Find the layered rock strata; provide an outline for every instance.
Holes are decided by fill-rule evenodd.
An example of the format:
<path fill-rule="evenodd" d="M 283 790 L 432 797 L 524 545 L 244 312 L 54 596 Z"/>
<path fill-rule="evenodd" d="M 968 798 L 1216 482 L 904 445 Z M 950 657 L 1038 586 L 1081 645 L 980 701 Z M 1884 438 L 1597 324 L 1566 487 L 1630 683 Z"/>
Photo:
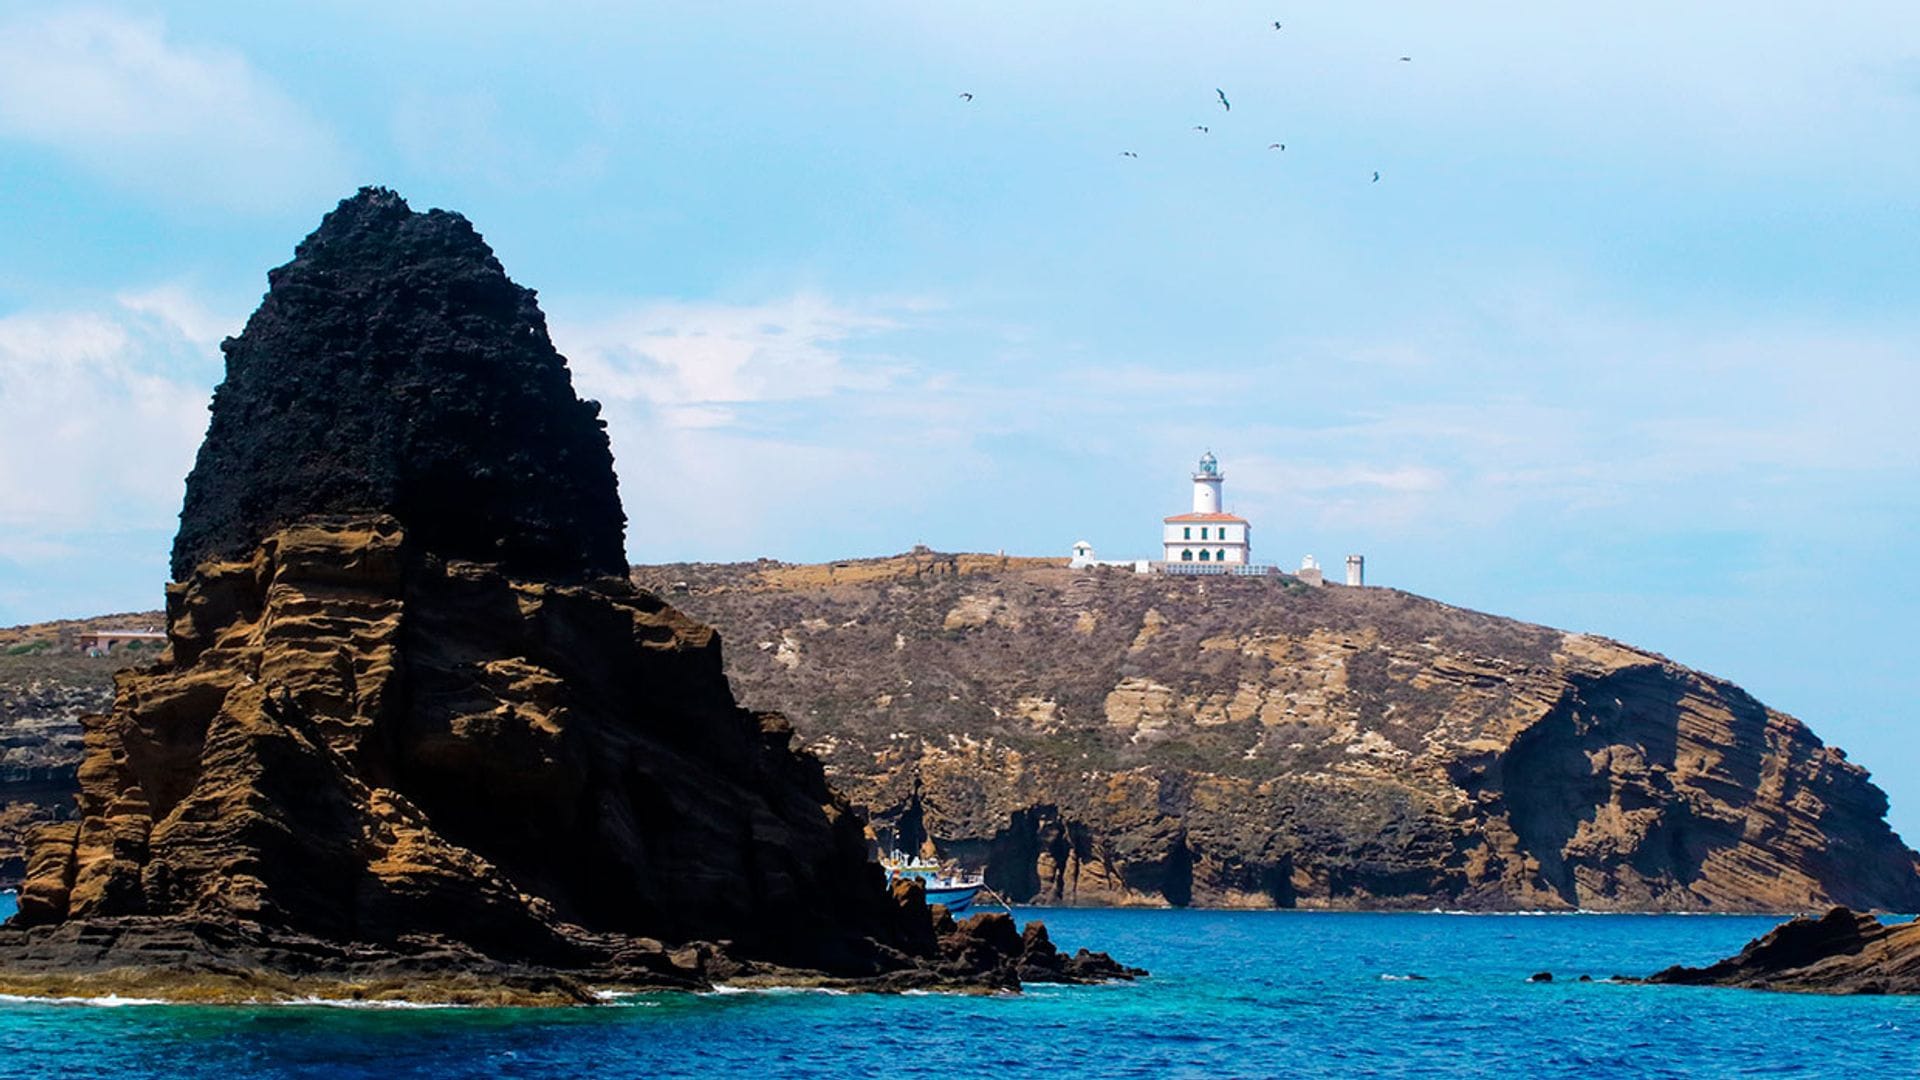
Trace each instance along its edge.
<path fill-rule="evenodd" d="M 815 567 L 771 563 L 638 567 L 635 574 L 729 636 L 729 675 L 743 693 L 786 711 L 835 784 L 908 848 L 924 841 L 984 871 L 991 886 L 1019 901 L 1080 904 L 1397 908 L 1808 911 L 1840 904 L 1888 910 L 1920 910 L 1915 856 L 1886 825 L 1887 799 L 1862 770 L 1804 725 L 1727 682 L 1617 642 L 1467 611 L 1389 589 L 1307 588 L 1290 578 L 1175 578 L 924 552 Z"/>
<path fill-rule="evenodd" d="M 1747 945 L 1739 954 L 1704 968 L 1673 966 L 1645 980 L 1657 984 L 1725 986 L 1758 989 L 1844 994 L 1920 994 L 1920 922 L 1887 924 L 1868 914 L 1837 907 L 1821 917 L 1793 919 Z"/>
<path fill-rule="evenodd" d="M 1017 986 L 1024 976 L 1068 981 L 1128 975 L 1099 956 L 1060 961 L 1043 934 L 1009 951 L 994 920 L 939 921 L 913 887 L 888 894 L 860 819 L 777 714 L 742 709 L 731 695 L 716 634 L 605 567 L 621 547 L 622 518 L 605 435 L 590 404 L 578 401 L 528 292 L 512 285 L 464 218 L 412 212 L 390 192 L 367 190 L 339 207 L 272 278 L 273 291 L 236 341 L 183 511 L 175 565 L 191 569 L 167 590 L 168 650 L 157 664 L 119 676 L 111 712 L 86 719 L 76 821 L 43 828 L 32 846 L 17 916 L 0 934 L 0 990 L 71 993 L 118 988 L 226 1000 L 294 992 L 490 1001 L 587 1000 L 591 988 L 693 987 L 721 980 L 824 981 L 881 988 Z"/>

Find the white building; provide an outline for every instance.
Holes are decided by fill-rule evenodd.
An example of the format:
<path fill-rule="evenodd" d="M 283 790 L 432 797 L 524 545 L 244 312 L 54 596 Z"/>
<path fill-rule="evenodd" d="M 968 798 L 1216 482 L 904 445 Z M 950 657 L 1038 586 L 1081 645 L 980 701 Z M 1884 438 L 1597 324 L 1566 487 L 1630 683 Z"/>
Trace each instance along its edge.
<path fill-rule="evenodd" d="M 1324 585 L 1324 576 L 1315 556 L 1311 554 L 1303 556 L 1300 568 L 1295 575 L 1297 579 L 1310 585 L 1319 586 Z"/>
<path fill-rule="evenodd" d="M 1072 546 L 1072 556 L 1068 564 L 1069 568 L 1080 569 L 1099 567 L 1124 567 L 1139 573 L 1149 573 L 1149 564 L 1147 560 L 1105 560 L 1097 558 L 1090 542 L 1081 539 Z"/>
<path fill-rule="evenodd" d="M 1248 564 L 1250 560 L 1250 525 L 1245 519 L 1225 512 L 1222 494 L 1224 477 L 1213 454 L 1209 451 L 1201 459 L 1193 477 L 1193 508 L 1191 512 L 1163 518 L 1163 560 L 1169 563 Z"/>

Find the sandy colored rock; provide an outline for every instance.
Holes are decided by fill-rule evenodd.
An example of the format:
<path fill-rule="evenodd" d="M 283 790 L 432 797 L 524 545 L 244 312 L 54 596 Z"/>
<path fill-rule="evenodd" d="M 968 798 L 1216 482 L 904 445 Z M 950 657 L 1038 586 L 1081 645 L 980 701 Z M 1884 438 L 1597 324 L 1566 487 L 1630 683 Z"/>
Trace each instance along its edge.
<path fill-rule="evenodd" d="M 87 721 L 78 822 L 41 831 L 20 897 L 22 927 L 157 917 L 385 946 L 429 936 L 502 962 L 568 969 L 575 955 L 596 956 L 595 932 L 669 941 L 730 940 L 741 957 L 850 975 L 882 970 L 891 914 L 856 817 L 825 785 L 817 765 L 789 748 L 790 730 L 775 716 L 749 713 L 732 703 L 713 633 L 618 579 L 595 587 L 514 580 L 483 564 L 446 563 L 412 549 L 391 517 L 300 523 L 271 536 L 249 562 L 213 563 L 170 593 L 172 652 L 164 663 L 121 676 L 113 712 Z"/>

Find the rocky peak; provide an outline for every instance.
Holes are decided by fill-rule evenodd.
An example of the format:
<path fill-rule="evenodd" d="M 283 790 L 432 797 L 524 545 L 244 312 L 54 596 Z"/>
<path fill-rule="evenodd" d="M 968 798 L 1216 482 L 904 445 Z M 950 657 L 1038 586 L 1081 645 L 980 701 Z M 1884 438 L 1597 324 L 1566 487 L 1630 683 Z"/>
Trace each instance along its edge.
<path fill-rule="evenodd" d="M 281 526 L 310 515 L 385 513 L 398 519 L 417 548 L 441 556 L 498 563 L 511 573 L 549 579 L 623 574 L 624 519 L 599 405 L 576 397 L 564 358 L 554 349 L 533 292 L 514 283 L 466 217 L 446 211 L 415 212 L 394 191 L 370 187 L 341 202 L 297 248 L 294 259 L 269 273 L 270 290 L 240 336 L 223 343 L 227 376 L 214 395 L 208 432 L 190 477 L 172 557 L 172 576 L 185 581 L 205 559 L 241 557 Z"/>

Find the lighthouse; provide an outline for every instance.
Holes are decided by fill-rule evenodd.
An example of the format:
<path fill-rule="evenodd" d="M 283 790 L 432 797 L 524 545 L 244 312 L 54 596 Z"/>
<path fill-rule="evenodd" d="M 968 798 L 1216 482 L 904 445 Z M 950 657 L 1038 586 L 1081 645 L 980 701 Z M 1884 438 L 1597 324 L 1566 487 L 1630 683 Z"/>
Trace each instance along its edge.
<path fill-rule="evenodd" d="M 1250 556 L 1250 525 L 1245 519 L 1226 512 L 1223 497 L 1224 475 L 1213 452 L 1208 451 L 1201 458 L 1193 474 L 1192 512 L 1163 518 L 1163 560 L 1169 563 L 1248 564 Z"/>
<path fill-rule="evenodd" d="M 1223 512 L 1222 489 L 1224 477 L 1220 472 L 1217 460 L 1211 451 L 1207 451 L 1202 457 L 1193 476 L 1194 486 L 1192 512 L 1196 514 L 1219 514 Z"/>

